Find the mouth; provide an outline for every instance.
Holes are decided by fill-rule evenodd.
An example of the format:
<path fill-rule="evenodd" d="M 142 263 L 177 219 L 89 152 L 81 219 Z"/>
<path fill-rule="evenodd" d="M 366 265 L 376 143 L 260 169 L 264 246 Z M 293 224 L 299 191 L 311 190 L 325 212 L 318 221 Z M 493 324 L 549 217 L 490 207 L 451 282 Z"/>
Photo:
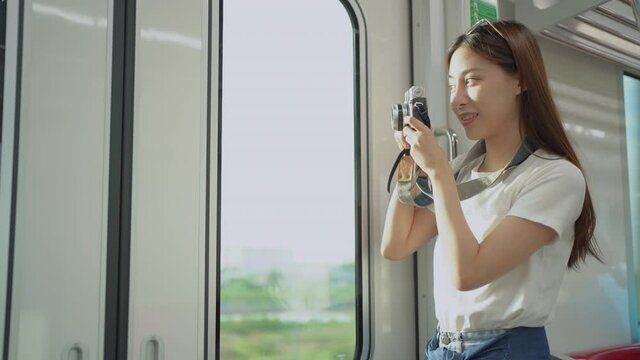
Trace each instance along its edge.
<path fill-rule="evenodd" d="M 473 112 L 475 113 L 466 113 L 458 114 L 458 117 L 464 127 L 468 127 L 469 126 L 474 122 L 478 115 L 478 113 Z"/>

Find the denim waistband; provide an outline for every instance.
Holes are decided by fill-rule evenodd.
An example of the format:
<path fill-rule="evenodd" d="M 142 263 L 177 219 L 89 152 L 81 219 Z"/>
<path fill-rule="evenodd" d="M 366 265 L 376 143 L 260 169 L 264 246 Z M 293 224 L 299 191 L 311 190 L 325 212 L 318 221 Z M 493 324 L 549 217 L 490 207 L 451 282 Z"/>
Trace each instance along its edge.
<path fill-rule="evenodd" d="M 425 348 L 425 359 L 432 360 L 461 360 L 475 358 L 490 354 L 494 355 L 509 355 L 504 359 L 524 359 L 543 358 L 547 359 L 551 357 L 544 327 L 515 327 L 517 328 L 447 332 L 437 329 Z M 443 343 L 449 341 L 448 345 Z"/>
<path fill-rule="evenodd" d="M 473 330 L 450 332 L 442 331 L 438 330 L 438 337 L 441 344 L 447 345 L 451 342 L 456 341 L 480 341 L 487 340 L 499 335 L 503 334 L 508 330 L 504 329 L 493 329 L 489 330 Z"/>

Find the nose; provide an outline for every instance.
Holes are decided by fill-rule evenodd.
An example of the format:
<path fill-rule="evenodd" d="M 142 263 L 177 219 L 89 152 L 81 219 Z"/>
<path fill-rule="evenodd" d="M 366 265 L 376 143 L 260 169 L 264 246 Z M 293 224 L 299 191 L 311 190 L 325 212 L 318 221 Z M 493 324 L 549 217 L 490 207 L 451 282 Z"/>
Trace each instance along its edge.
<path fill-rule="evenodd" d="M 451 109 L 456 112 L 460 109 L 464 108 L 464 106 L 468 104 L 468 95 L 466 91 L 466 87 L 462 84 L 458 84 L 458 85 L 454 87 L 450 94 L 450 101 Z"/>

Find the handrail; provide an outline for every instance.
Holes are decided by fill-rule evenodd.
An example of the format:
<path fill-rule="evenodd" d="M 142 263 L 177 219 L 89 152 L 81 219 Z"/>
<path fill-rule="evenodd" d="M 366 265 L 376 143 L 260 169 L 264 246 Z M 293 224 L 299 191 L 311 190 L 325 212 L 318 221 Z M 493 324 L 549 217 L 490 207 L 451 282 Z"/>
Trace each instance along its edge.
<path fill-rule="evenodd" d="M 452 130 L 448 128 L 437 128 L 433 130 L 435 136 L 446 136 L 448 141 L 449 149 L 448 153 L 449 155 L 449 160 L 451 161 L 457 157 L 458 153 L 458 145 L 457 134 Z"/>

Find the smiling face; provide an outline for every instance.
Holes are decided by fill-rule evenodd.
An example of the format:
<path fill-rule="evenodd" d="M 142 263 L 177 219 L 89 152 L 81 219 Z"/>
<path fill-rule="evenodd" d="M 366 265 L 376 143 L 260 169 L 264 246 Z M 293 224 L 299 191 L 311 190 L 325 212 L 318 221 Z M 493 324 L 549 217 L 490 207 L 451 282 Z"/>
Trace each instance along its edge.
<path fill-rule="evenodd" d="M 518 97 L 520 90 L 518 78 L 514 75 L 507 74 L 500 66 L 481 56 L 467 47 L 460 47 L 452 54 L 449 67 L 450 104 L 452 110 L 464 127 L 467 137 L 472 140 L 488 139 L 498 137 L 506 132 L 518 131 L 518 124 L 519 110 Z"/>

